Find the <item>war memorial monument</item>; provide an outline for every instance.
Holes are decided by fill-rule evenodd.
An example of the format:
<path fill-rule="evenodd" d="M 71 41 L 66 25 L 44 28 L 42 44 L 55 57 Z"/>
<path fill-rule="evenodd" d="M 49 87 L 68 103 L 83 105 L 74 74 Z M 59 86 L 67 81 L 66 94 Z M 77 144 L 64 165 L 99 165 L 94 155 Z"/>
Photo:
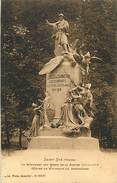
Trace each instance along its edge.
<path fill-rule="evenodd" d="M 45 98 L 40 105 L 33 103 L 32 106 L 35 113 L 30 131 L 31 140 L 29 144 L 29 148 L 35 148 L 62 149 L 98 149 L 99 147 L 98 140 L 92 137 L 91 136 L 91 131 L 90 127 L 95 117 L 93 110 L 93 98 L 91 85 L 90 80 L 90 66 L 92 58 L 99 59 L 94 56 L 91 56 L 90 52 L 83 53 L 81 48 L 78 54 L 76 47 L 77 47 L 77 40 L 75 40 L 73 44 L 69 44 L 69 23 L 65 19 L 63 14 L 61 13 L 58 21 L 54 23 L 50 23 L 48 20 L 46 21 L 47 25 L 52 27 L 53 33 L 52 37 L 55 41 L 55 49 L 54 51 L 55 57 L 46 63 L 43 68 L 39 71 L 39 75 L 43 75 L 43 77 L 46 77 L 46 85 Z"/>

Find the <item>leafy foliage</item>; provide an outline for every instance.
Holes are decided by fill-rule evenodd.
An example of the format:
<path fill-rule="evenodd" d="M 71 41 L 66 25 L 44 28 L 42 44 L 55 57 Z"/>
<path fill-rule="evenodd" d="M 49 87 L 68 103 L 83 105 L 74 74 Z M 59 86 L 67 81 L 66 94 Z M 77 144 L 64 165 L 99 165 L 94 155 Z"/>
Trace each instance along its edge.
<path fill-rule="evenodd" d="M 56 20 L 57 14 L 59 12 L 63 12 L 69 21 L 71 26 L 70 31 L 70 42 L 72 43 L 74 39 L 78 38 L 78 51 L 80 45 L 84 44 L 85 50 L 89 51 L 93 54 L 96 49 L 96 54 L 103 59 L 103 62 L 93 62 L 90 69 L 91 75 L 90 79 L 92 84 L 95 106 L 95 110 L 96 116 L 95 121 L 92 126 L 92 135 L 100 138 L 100 136 L 115 138 L 116 134 L 113 129 L 117 128 L 115 111 L 116 105 L 115 99 L 116 95 L 116 47 L 117 41 L 115 37 L 117 32 L 116 27 L 116 23 L 117 15 L 115 10 L 116 2 L 112 0 L 100 0 L 102 1 L 94 0 L 95 1 L 88 0 L 70 1 L 66 0 L 56 1 L 58 0 L 44 1 L 39 0 L 37 1 L 24 0 L 20 1 L 14 0 L 3 0 L 2 3 L 2 113 L 3 117 L 2 124 L 3 131 L 5 135 L 11 137 L 16 128 L 24 130 L 30 125 L 31 117 L 30 113 L 31 109 L 30 107 L 32 102 L 37 100 L 37 95 L 40 99 L 44 97 L 45 83 L 44 78 L 38 75 L 39 71 L 45 63 L 49 61 L 49 59 L 53 57 L 53 42 L 51 39 L 51 32 L 45 23 L 45 19 L 48 19 L 53 22 Z"/>

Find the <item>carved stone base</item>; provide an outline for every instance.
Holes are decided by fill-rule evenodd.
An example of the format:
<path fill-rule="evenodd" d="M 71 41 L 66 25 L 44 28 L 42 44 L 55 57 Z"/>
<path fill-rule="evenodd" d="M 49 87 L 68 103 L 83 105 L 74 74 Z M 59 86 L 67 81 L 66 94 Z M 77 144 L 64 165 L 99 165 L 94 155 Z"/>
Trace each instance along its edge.
<path fill-rule="evenodd" d="M 33 137 L 29 144 L 28 148 L 31 149 L 74 149 L 85 150 L 83 149 L 88 150 L 98 150 L 99 148 L 99 144 L 97 139 L 90 137 L 71 137 L 59 136 L 55 136 L 53 133 L 53 136 L 47 136 L 43 131 L 43 136 Z"/>

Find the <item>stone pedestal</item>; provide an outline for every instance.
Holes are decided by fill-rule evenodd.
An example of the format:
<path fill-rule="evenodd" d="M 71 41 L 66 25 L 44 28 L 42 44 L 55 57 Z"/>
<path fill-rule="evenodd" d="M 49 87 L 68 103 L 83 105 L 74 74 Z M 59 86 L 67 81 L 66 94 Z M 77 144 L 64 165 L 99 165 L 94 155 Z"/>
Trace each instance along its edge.
<path fill-rule="evenodd" d="M 62 128 L 56 128 L 46 129 L 47 128 L 40 130 L 39 133 L 39 137 L 42 136 L 63 136 L 63 133 Z"/>
<path fill-rule="evenodd" d="M 54 58 L 49 61 L 39 73 L 41 75 L 45 74 L 46 76 L 46 92 L 47 96 L 45 97 L 44 104 L 44 110 L 48 120 L 51 124 L 50 126 L 54 128 L 52 129 L 44 129 L 40 131 L 39 132 L 39 136 L 37 137 L 33 137 L 29 145 L 30 149 L 34 148 L 45 149 L 83 149 L 90 150 L 95 149 L 93 150 L 99 149 L 99 144 L 97 139 L 89 137 L 85 137 L 90 135 L 90 130 L 85 129 L 81 129 L 77 136 L 74 136 L 74 131 L 72 137 L 71 132 L 70 130 L 70 136 L 69 134 L 69 130 L 66 132 L 65 131 L 59 128 L 61 116 L 61 110 L 63 106 L 68 99 L 70 96 L 69 90 L 73 88 L 82 83 L 82 71 L 83 71 L 79 64 L 74 60 L 73 54 L 68 53 L 70 54 L 65 54 Z M 70 114 L 72 113 L 72 108 L 68 108 L 69 106 L 68 104 L 66 109 L 65 107 L 65 113 L 67 117 L 62 119 L 63 121 L 63 125 L 65 121 L 69 122 L 70 121 L 74 122 Z M 74 127 L 74 125 L 65 125 L 66 128 L 70 128 Z M 78 137 L 78 135 L 81 136 L 86 136 L 84 137 Z M 51 116 L 53 116 L 53 117 L 50 121 Z M 67 136 L 65 133 L 69 135 Z"/>
<path fill-rule="evenodd" d="M 72 67 L 70 61 L 66 59 L 56 68 L 51 72 L 47 74 L 46 75 L 46 91 L 48 91 L 51 99 L 52 104 L 54 107 L 55 111 L 55 115 L 54 120 L 60 119 L 61 107 L 64 103 L 66 100 L 68 96 L 68 92 L 70 88 L 75 87 L 74 83 L 77 84 L 79 84 L 81 81 L 81 71 L 80 67 L 76 62 L 76 65 Z"/>
<path fill-rule="evenodd" d="M 40 136 L 36 137 L 33 137 L 30 143 L 28 148 L 31 149 L 71 149 L 88 150 L 99 150 L 99 144 L 97 139 L 89 137 L 84 137 L 72 138 L 61 136 Z"/>
<path fill-rule="evenodd" d="M 99 148 L 99 144 L 97 139 L 90 137 L 67 137 L 63 136 L 63 132 L 62 129 L 47 129 L 40 131 L 40 136 L 36 137 L 33 137 L 29 144 L 29 149 L 69 149 L 90 150 L 98 150 Z"/>

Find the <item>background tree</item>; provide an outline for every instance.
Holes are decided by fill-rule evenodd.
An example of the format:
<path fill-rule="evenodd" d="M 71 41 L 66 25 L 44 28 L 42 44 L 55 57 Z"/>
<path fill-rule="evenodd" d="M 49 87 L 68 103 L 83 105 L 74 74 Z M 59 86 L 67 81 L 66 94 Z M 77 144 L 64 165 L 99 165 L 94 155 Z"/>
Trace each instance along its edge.
<path fill-rule="evenodd" d="M 3 0 L 2 5 L 2 78 L 2 131 L 7 138 L 7 143 L 9 143 L 10 138 L 15 130 L 20 128 L 20 132 L 30 126 L 32 117 L 30 113 L 31 109 L 31 103 L 37 101 L 37 95 L 40 99 L 44 99 L 44 78 L 38 75 L 39 70 L 46 64 L 53 55 L 54 42 L 51 38 L 51 32 L 45 23 L 45 19 L 49 19 L 53 23 L 56 19 L 58 13 L 63 12 L 69 21 L 70 23 L 70 37 L 69 37 L 71 44 L 77 37 L 78 41 L 78 52 L 80 47 L 83 43 L 85 51 L 90 51 L 92 55 L 95 52 L 97 56 L 103 59 L 103 62 L 93 62 L 90 69 L 92 88 L 94 97 L 95 107 L 95 120 L 92 126 L 92 135 L 101 139 L 106 138 L 116 141 L 117 136 L 117 132 L 116 99 L 115 101 L 116 93 L 116 73 L 117 69 L 116 64 L 116 49 L 117 41 L 116 36 L 117 32 L 116 23 L 117 16 L 116 9 L 116 1 L 112 0 L 71 0 L 73 1 L 65 0 L 58 1 L 56 0 L 47 1 L 49 0 L 42 1 L 40 0 L 36 1 L 24 0 L 20 1 L 14 0 Z M 21 132 L 20 134 L 20 143 L 21 141 Z M 21 108 L 20 114 L 19 112 L 19 108 Z M 28 120 L 24 117 L 28 116 Z"/>

